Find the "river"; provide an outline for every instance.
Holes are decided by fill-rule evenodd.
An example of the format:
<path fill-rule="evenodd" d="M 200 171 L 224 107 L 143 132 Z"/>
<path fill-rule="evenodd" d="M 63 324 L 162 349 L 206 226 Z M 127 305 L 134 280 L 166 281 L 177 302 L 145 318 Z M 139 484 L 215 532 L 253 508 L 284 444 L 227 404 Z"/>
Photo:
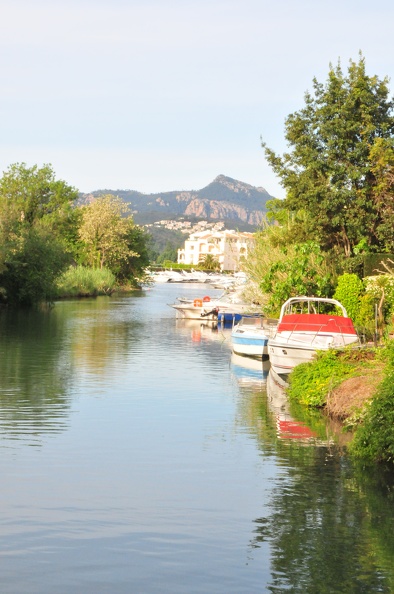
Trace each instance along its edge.
<path fill-rule="evenodd" d="M 373 471 L 353 467 L 339 438 L 321 415 L 291 408 L 265 366 L 232 356 L 229 331 L 176 321 L 174 310 L 167 305 L 180 296 L 200 297 L 219 293 L 206 286 L 163 284 L 132 295 L 58 302 L 52 308 L 35 311 L 3 311 L 0 315 L 0 581 L 2 594 L 214 594 L 309 593 L 313 594 L 394 592 L 394 483 L 392 473 L 379 468 Z"/>

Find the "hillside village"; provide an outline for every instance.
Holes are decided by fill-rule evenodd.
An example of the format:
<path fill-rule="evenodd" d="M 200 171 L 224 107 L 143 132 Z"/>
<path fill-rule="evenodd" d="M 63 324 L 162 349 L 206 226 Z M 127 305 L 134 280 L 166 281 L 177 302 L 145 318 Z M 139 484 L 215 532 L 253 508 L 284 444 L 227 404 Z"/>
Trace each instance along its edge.
<path fill-rule="evenodd" d="M 219 231 L 224 229 L 225 223 L 220 221 L 216 222 L 210 222 L 205 220 L 194 223 L 183 219 L 181 220 L 161 220 L 151 224 L 144 225 L 148 230 L 152 228 L 162 228 L 170 230 L 179 231 L 184 234 L 189 234 L 198 232 L 206 230 Z"/>

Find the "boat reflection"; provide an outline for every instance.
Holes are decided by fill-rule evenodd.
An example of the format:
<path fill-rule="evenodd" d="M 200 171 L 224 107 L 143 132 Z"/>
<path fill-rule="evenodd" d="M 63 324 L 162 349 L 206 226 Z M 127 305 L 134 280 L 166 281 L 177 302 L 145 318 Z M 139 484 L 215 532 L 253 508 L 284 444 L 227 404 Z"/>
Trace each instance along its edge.
<path fill-rule="evenodd" d="M 228 343 L 230 349 L 231 327 L 227 328 L 223 327 L 216 322 L 212 321 L 206 321 L 183 319 L 176 319 L 175 322 L 176 331 L 184 335 L 189 335 L 192 341 L 197 343 L 205 341 L 211 341 L 224 342 Z"/>
<path fill-rule="evenodd" d="M 231 356 L 231 369 L 239 384 L 246 385 L 265 385 L 266 383 L 270 367 L 269 361 L 264 361 L 250 357 L 239 355 L 233 352 Z"/>
<path fill-rule="evenodd" d="M 284 379 L 271 368 L 267 378 L 267 400 L 269 409 L 276 416 L 276 431 L 279 439 L 288 440 L 299 440 L 308 443 L 312 441 L 315 445 L 318 437 L 317 433 L 311 429 L 304 423 L 293 418 L 290 412 L 290 404 L 286 394 L 286 388 L 288 384 Z M 327 445 L 326 441 L 323 445 Z"/>

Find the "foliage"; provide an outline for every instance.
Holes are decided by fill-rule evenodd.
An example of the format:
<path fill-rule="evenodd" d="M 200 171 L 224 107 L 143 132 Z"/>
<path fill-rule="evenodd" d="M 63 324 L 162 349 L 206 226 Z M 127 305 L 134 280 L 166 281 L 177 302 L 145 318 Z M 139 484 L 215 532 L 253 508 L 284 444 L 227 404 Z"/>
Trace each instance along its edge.
<path fill-rule="evenodd" d="M 375 316 L 375 305 L 376 301 L 372 295 L 368 293 L 366 293 L 360 296 L 359 305 L 357 316 L 354 322 L 355 325 L 360 338 L 363 342 L 370 341 L 376 338 L 375 333 L 376 329 Z"/>
<path fill-rule="evenodd" d="M 349 317 L 355 322 L 359 312 L 360 306 L 360 298 L 364 290 L 363 282 L 359 279 L 358 275 L 346 273 L 338 277 L 337 286 L 333 297 L 339 301 L 345 308 Z"/>
<path fill-rule="evenodd" d="M 388 80 L 366 75 L 365 59 L 360 55 L 358 63 L 350 61 L 347 76 L 343 74 L 340 64 L 335 68 L 331 66 L 326 84 L 313 80 L 313 93 L 305 93 L 305 107 L 286 118 L 286 137 L 290 150 L 282 156 L 277 155 L 263 143 L 266 157 L 274 171 L 279 177 L 287 195 L 283 205 L 290 212 L 306 211 L 312 239 L 317 240 L 325 251 L 338 247 L 348 258 L 354 252 L 354 248 L 364 241 L 368 251 L 385 251 L 393 240 L 391 232 L 394 220 L 392 171 L 394 161 L 392 136 L 394 129 L 393 102 L 389 97 Z M 387 180 L 386 171 L 390 174 Z"/>
<path fill-rule="evenodd" d="M 149 256 L 148 251 L 149 237 L 145 230 L 135 224 L 126 204 L 118 197 L 109 194 L 104 195 L 81 207 L 82 215 L 82 220 L 79 233 L 83 246 L 80 252 L 79 262 L 94 268 L 102 268 L 106 267 L 112 271 L 119 283 L 135 282 L 137 278 L 143 280 L 144 270 L 149 265 Z"/>
<path fill-rule="evenodd" d="M 43 301 L 52 301 L 55 295 L 55 285 L 56 279 L 66 266 L 69 259 L 61 242 L 56 240 L 46 229 L 42 229 L 38 228 L 25 229 L 19 236 L 15 236 L 13 240 L 7 243 L 6 250 L 5 268 L 0 275 L 0 284 L 5 301 L 12 305 L 31 305 Z"/>
<path fill-rule="evenodd" d="M 378 253 L 373 254 L 365 254 L 363 257 L 363 268 L 362 275 L 363 277 L 372 276 L 376 274 L 379 271 L 377 270 L 382 268 L 383 263 L 389 260 L 394 260 L 394 254 L 386 253 L 387 254 Z"/>
<path fill-rule="evenodd" d="M 392 329 L 394 318 L 394 271 L 392 267 L 393 261 L 389 259 L 386 261 L 382 261 L 381 265 L 385 270 L 378 270 L 379 274 L 375 276 L 370 276 L 363 279 L 365 287 L 365 292 L 371 302 L 374 319 L 375 319 L 375 308 L 377 311 L 377 324 L 380 335 L 389 333 Z"/>
<path fill-rule="evenodd" d="M 289 377 L 289 387 L 287 391 L 288 397 L 306 406 L 319 407 L 323 407 L 326 402 L 328 394 L 347 377 L 351 376 L 354 371 L 344 358 L 340 356 L 340 352 L 332 350 L 317 352 L 315 360 L 311 362 L 301 364 L 296 366 Z"/>
<path fill-rule="evenodd" d="M 55 175 L 50 165 L 45 165 L 39 169 L 37 165 L 29 168 L 23 163 L 11 165 L 0 180 L 0 209 L 3 220 L 4 216 L 13 221 L 13 230 L 17 233 L 22 229 L 32 227 L 39 221 L 41 225 L 47 226 L 56 237 L 61 237 L 68 247 L 75 241 L 77 233 L 78 213 L 73 206 L 78 194 L 77 190 L 61 180 L 55 179 Z"/>
<path fill-rule="evenodd" d="M 56 290 L 56 297 L 60 298 L 69 297 L 96 296 L 98 295 L 109 294 L 114 290 L 115 284 L 115 278 L 111 271 L 105 268 L 98 269 L 94 269 L 81 266 L 71 266 L 65 271 L 57 281 Z"/>
<path fill-rule="evenodd" d="M 390 341 L 386 348 L 387 368 L 386 375 L 364 416 L 364 421 L 356 431 L 353 441 L 350 445 L 350 451 L 353 456 L 368 463 L 381 462 L 385 462 L 394 463 L 394 341 Z"/>
<path fill-rule="evenodd" d="M 129 207 L 118 198 L 112 195 L 104 195 L 92 201 L 88 204 L 82 207 L 82 220 L 79 232 L 80 238 L 84 246 L 83 252 L 87 262 L 91 267 L 98 268 L 109 267 L 115 263 L 117 264 L 122 260 L 126 259 L 129 254 L 126 237 L 130 227 L 133 223 L 131 217 L 127 217 Z"/>
<path fill-rule="evenodd" d="M 152 262 L 160 263 L 167 259 L 173 260 L 177 261 L 177 250 L 182 247 L 185 239 L 185 234 L 179 230 L 169 229 L 162 227 L 151 225 L 147 231 L 150 239 L 148 247 L 149 251 L 149 257 Z M 166 250 L 166 254 L 162 253 Z"/>
<path fill-rule="evenodd" d="M 0 283 L 2 298 L 11 305 L 23 304 L 30 305 L 42 300 L 51 300 L 54 292 L 55 280 L 67 264 L 77 232 L 78 217 L 72 205 L 78 192 L 63 181 L 56 180 L 52 169 L 48 164 L 40 168 L 36 166 L 29 168 L 24 164 L 16 164 L 9 167 L 0 180 Z"/>
<path fill-rule="evenodd" d="M 202 269 L 212 271 L 216 271 L 220 270 L 220 264 L 217 258 L 212 254 L 206 254 L 200 256 L 199 263 L 198 267 Z"/>
<path fill-rule="evenodd" d="M 160 254 L 157 255 L 156 259 L 156 263 L 159 264 L 163 264 L 167 261 L 177 262 L 178 252 L 178 248 L 176 244 L 169 242 L 167 242 L 163 250 Z"/>
<path fill-rule="evenodd" d="M 299 295 L 314 296 L 328 296 L 332 294 L 333 288 L 332 284 L 335 277 L 333 272 L 328 265 L 325 257 L 321 252 L 319 246 L 313 242 L 309 242 L 293 246 L 292 249 L 281 248 L 282 257 L 272 264 L 267 272 L 261 279 L 262 292 L 270 294 L 267 309 L 267 313 L 274 313 L 278 311 L 283 303 L 290 297 Z"/>
<path fill-rule="evenodd" d="M 145 280 L 145 270 L 150 262 L 149 253 L 149 237 L 145 229 L 137 225 L 131 224 L 125 237 L 129 252 L 127 258 L 120 260 L 117 267 L 113 267 L 112 269 L 116 276 L 117 280 L 121 283 L 128 280 L 133 280 L 139 282 Z"/>

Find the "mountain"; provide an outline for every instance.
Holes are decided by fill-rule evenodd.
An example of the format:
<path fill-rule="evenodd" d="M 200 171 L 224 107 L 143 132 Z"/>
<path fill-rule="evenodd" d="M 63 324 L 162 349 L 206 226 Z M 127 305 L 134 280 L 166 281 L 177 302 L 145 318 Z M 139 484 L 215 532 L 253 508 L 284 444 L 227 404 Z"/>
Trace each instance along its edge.
<path fill-rule="evenodd" d="M 266 211 L 266 202 L 273 198 L 264 188 L 253 186 L 219 174 L 209 185 L 200 190 L 180 191 L 174 191 L 151 194 L 145 194 L 131 190 L 97 190 L 88 195 L 83 195 L 84 198 L 106 194 L 113 194 L 118 196 L 128 203 L 133 214 L 134 219 L 137 224 L 144 224 L 153 223 L 164 219 L 196 221 L 194 220 L 223 221 L 228 228 L 236 228 L 246 230 L 253 230 L 260 225 Z"/>

